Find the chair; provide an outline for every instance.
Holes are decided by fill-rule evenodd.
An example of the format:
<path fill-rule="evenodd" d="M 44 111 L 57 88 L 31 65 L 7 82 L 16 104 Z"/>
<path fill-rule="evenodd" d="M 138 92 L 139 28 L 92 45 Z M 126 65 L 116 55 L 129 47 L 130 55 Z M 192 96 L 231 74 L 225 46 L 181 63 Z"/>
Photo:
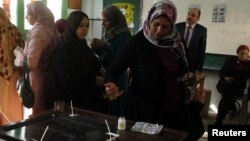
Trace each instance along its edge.
<path fill-rule="evenodd" d="M 208 115 L 209 107 L 211 96 L 211 90 L 206 89 L 205 90 L 204 85 L 206 74 L 202 72 L 196 72 L 194 76 L 195 79 L 192 80 L 191 83 L 188 84 L 188 88 L 189 88 L 191 94 L 189 100 L 191 101 L 193 100 L 198 101 L 204 104 L 204 106 L 201 113 L 202 117 L 207 117 Z"/>

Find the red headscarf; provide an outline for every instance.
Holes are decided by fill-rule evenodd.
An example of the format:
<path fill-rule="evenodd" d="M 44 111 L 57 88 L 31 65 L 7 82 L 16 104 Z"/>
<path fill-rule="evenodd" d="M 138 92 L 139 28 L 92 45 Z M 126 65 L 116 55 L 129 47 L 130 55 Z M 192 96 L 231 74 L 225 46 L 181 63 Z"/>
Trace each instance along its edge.
<path fill-rule="evenodd" d="M 237 49 L 237 54 L 242 50 L 247 50 L 249 53 L 249 47 L 246 45 L 240 45 Z"/>
<path fill-rule="evenodd" d="M 55 23 L 58 30 L 61 35 L 65 29 L 66 25 L 66 22 L 68 22 L 64 19 L 58 19 Z"/>

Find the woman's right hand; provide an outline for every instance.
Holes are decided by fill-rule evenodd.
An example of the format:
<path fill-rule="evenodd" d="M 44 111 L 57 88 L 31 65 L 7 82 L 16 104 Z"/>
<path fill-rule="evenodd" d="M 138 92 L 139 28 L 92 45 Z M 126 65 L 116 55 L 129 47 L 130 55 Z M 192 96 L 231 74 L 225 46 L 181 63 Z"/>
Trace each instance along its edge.
<path fill-rule="evenodd" d="M 94 38 L 91 44 L 92 49 L 97 50 L 103 47 L 105 43 L 104 41 L 100 39 Z"/>
<path fill-rule="evenodd" d="M 229 77 L 225 76 L 224 79 L 225 80 L 229 82 L 230 82 L 234 81 L 234 78 L 233 77 Z"/>
<path fill-rule="evenodd" d="M 14 51 L 14 55 L 17 56 L 17 54 L 20 54 L 18 53 L 23 52 L 23 48 L 17 46 Z"/>

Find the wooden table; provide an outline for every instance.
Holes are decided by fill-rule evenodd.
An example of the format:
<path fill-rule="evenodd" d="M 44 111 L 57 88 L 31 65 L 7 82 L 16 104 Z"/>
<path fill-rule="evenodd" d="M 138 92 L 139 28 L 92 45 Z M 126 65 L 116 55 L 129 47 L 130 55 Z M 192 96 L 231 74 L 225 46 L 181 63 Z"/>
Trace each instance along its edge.
<path fill-rule="evenodd" d="M 47 140 L 57 140 L 59 139 L 54 137 L 59 135 L 60 139 L 59 140 L 63 139 L 69 141 L 78 141 L 84 140 L 88 141 L 85 136 L 85 130 L 91 132 L 95 130 L 99 132 L 98 136 L 102 137 L 101 141 L 105 140 L 110 137 L 105 134 L 107 131 L 105 121 L 106 118 L 112 132 L 119 134 L 119 137 L 115 139 L 118 141 L 178 141 L 182 141 L 186 138 L 188 134 L 186 132 L 167 128 L 165 128 L 157 135 L 151 135 L 133 131 L 129 131 L 135 122 L 127 120 L 126 129 L 122 131 L 117 129 L 118 116 L 116 117 L 99 113 L 80 109 L 74 108 L 74 114 L 79 115 L 74 117 L 68 116 L 71 114 L 71 110 L 67 105 L 63 112 L 49 111 L 39 115 L 31 117 L 29 119 L 0 127 L 0 138 L 8 140 L 10 139 L 23 140 L 40 140 L 40 139 L 47 126 L 51 127 L 47 131 L 44 141 Z M 101 139 L 96 139 L 98 141 Z"/>

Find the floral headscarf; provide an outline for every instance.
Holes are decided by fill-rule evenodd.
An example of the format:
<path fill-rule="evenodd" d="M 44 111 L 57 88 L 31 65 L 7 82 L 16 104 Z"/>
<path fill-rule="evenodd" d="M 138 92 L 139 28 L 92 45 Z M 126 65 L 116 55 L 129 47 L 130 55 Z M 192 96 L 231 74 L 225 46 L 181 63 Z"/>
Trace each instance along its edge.
<path fill-rule="evenodd" d="M 176 7 L 174 3 L 168 0 L 161 0 L 163 1 L 156 2 L 152 7 L 150 10 L 146 20 L 145 21 L 142 29 L 144 34 L 144 35 L 150 42 L 158 47 L 165 48 L 171 48 L 176 51 L 177 51 L 180 56 L 181 54 L 181 56 L 184 61 L 186 65 L 188 65 L 186 57 L 185 49 L 183 44 L 182 41 L 180 33 L 176 31 L 175 25 L 177 14 Z M 171 33 L 170 33 L 161 39 L 157 39 L 152 36 L 150 32 L 150 25 L 155 19 L 159 17 L 160 16 L 165 16 L 170 22 L 172 26 L 172 30 Z"/>
<path fill-rule="evenodd" d="M 23 47 L 24 46 L 24 42 L 22 38 L 21 34 L 16 27 L 10 21 L 6 15 L 5 11 L 1 8 L 0 9 L 0 77 L 2 77 L 6 80 L 9 80 L 13 73 L 15 68 L 14 65 L 14 56 L 13 51 L 16 47 L 17 46 Z"/>

